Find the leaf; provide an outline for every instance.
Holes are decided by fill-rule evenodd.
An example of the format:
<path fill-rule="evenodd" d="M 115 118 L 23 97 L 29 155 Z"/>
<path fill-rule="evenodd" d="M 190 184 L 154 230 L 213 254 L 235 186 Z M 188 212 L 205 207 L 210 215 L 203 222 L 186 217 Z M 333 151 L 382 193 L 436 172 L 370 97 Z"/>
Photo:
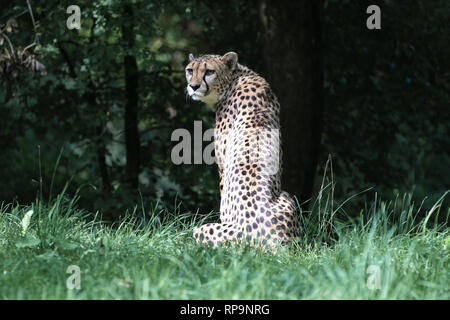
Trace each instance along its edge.
<path fill-rule="evenodd" d="M 47 75 L 47 70 L 45 66 L 41 63 L 38 61 L 36 61 L 35 64 L 35 70 L 39 72 L 40 72 L 41 76 L 43 76 Z"/>
<path fill-rule="evenodd" d="M 28 210 L 30 211 L 26 212 L 21 222 L 22 229 L 22 233 L 23 237 L 25 235 L 30 223 L 31 219 L 32 216 L 34 212 L 33 210 Z"/>
<path fill-rule="evenodd" d="M 450 245 L 450 237 L 447 237 L 444 241 L 444 250 L 448 250 L 447 249 Z"/>
<path fill-rule="evenodd" d="M 6 23 L 6 30 L 9 34 L 10 33 L 14 31 L 15 34 L 16 33 L 18 32 L 18 28 L 19 26 L 17 20 L 13 18 L 10 18 Z"/>
<path fill-rule="evenodd" d="M 70 251 L 70 250 L 74 250 L 80 248 L 79 244 L 65 240 L 59 240 L 59 239 L 55 241 L 55 245 L 60 249 Z"/>
<path fill-rule="evenodd" d="M 77 82 L 73 79 L 72 78 L 68 78 L 68 79 L 63 80 L 63 83 L 66 89 L 69 90 L 75 90 L 77 87 Z"/>
<path fill-rule="evenodd" d="M 40 244 L 40 240 L 34 236 L 28 235 L 24 237 L 22 237 L 15 243 L 16 247 L 21 248 L 34 247 Z"/>
<path fill-rule="evenodd" d="M 46 250 L 45 252 L 35 257 L 38 259 L 48 261 L 52 259 L 57 258 L 58 256 L 57 252 L 56 252 L 52 250 Z"/>

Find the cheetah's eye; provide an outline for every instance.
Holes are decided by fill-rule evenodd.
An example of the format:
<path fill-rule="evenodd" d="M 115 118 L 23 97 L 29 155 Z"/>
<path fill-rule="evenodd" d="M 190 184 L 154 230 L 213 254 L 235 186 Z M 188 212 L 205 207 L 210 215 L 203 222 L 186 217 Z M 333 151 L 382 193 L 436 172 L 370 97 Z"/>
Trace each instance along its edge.
<path fill-rule="evenodd" d="M 207 69 L 205 74 L 208 76 L 212 75 L 216 72 L 215 71 L 211 69 Z"/>
<path fill-rule="evenodd" d="M 190 68 L 186 69 L 186 70 L 188 74 L 192 74 L 193 73 L 193 69 L 191 68 Z"/>

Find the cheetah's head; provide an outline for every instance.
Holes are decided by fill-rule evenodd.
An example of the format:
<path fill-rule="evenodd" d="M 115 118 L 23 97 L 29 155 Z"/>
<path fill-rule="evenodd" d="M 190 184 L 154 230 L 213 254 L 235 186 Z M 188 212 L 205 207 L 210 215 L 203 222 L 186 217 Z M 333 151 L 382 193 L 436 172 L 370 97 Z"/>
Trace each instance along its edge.
<path fill-rule="evenodd" d="M 199 100 L 206 103 L 214 110 L 217 102 L 228 86 L 231 80 L 231 76 L 237 65 L 238 55 L 232 51 L 222 56 L 216 55 L 206 55 L 195 57 L 191 53 L 189 56 L 189 62 L 186 67 L 187 91 L 188 95 L 194 100 Z"/>

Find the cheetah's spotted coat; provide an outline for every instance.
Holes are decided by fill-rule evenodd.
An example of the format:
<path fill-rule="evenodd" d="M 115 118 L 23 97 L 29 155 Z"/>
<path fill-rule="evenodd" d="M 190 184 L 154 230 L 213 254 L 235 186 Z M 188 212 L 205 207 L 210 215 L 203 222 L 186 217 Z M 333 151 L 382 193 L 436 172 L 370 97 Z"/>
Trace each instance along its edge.
<path fill-rule="evenodd" d="M 280 105 L 265 79 L 246 67 L 237 62 L 237 53 L 230 52 L 223 56 L 213 55 L 205 55 L 194 58 L 192 53 L 189 57 L 190 61 L 186 68 L 187 88 L 188 93 L 193 99 L 205 102 L 216 111 L 216 125 L 214 134 L 215 152 L 219 170 L 221 199 L 220 206 L 220 223 L 209 223 L 194 229 L 194 237 L 197 242 L 215 245 L 226 242 L 250 241 L 254 244 L 258 243 L 272 245 L 279 243 L 285 243 L 299 236 L 300 228 L 295 203 L 288 193 L 281 191 L 281 153 L 279 131 L 279 115 Z"/>

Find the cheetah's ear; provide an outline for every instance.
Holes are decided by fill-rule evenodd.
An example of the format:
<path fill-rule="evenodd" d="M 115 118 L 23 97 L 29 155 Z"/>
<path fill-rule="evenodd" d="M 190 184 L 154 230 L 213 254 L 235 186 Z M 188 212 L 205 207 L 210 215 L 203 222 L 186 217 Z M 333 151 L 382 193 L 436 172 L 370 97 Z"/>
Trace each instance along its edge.
<path fill-rule="evenodd" d="M 191 61 L 195 59 L 194 55 L 191 53 L 189 55 L 189 61 Z"/>
<path fill-rule="evenodd" d="M 238 58 L 238 57 L 237 53 L 233 52 L 229 52 L 225 54 L 222 58 L 224 62 L 230 70 L 234 70 L 237 64 Z"/>

